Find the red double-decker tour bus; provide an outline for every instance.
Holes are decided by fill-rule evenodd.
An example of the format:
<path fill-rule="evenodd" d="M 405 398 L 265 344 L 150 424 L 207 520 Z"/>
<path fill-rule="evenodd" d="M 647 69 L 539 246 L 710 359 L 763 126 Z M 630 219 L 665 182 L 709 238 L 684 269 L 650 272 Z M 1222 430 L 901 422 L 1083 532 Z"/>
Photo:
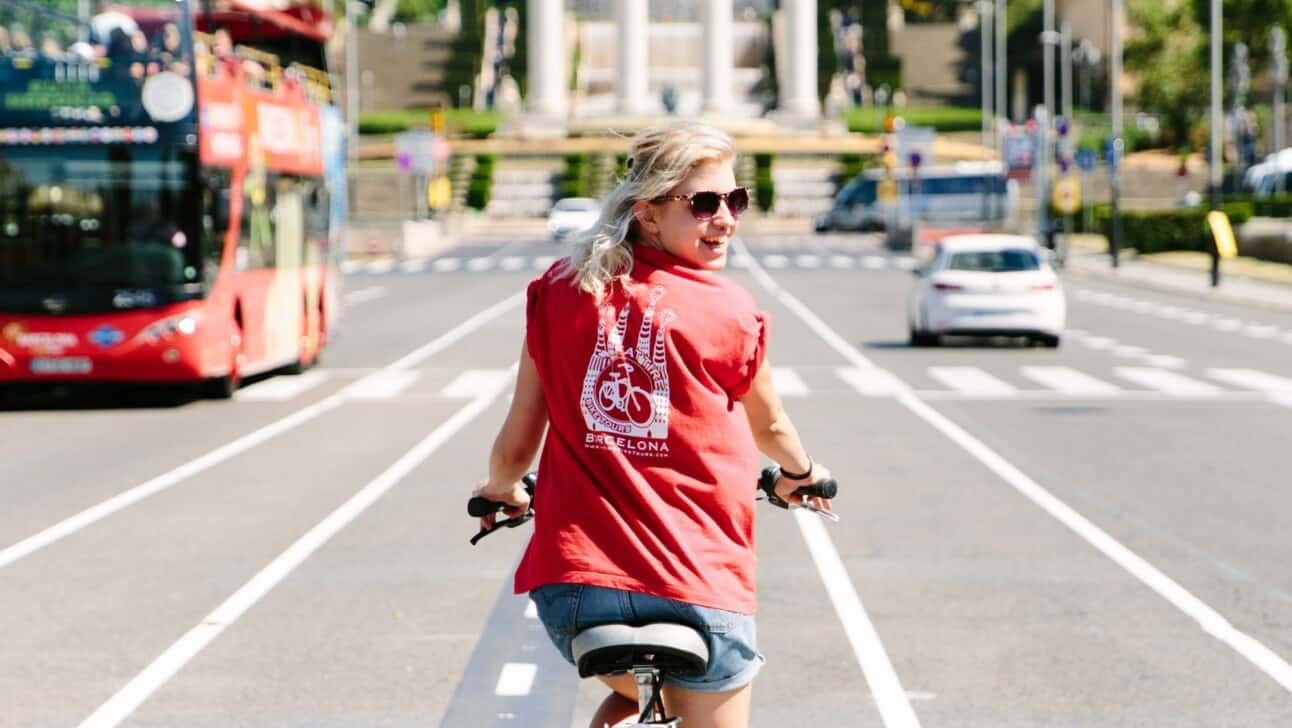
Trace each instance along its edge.
<path fill-rule="evenodd" d="M 332 32 L 327 12 L 305 0 L 0 0 L 0 389 L 12 383 L 88 381 L 200 383 L 211 396 L 230 397 L 245 376 L 273 370 L 298 372 L 314 363 L 335 327 L 340 310 L 339 238 L 344 221 L 344 124 L 333 102 L 323 46 Z"/>

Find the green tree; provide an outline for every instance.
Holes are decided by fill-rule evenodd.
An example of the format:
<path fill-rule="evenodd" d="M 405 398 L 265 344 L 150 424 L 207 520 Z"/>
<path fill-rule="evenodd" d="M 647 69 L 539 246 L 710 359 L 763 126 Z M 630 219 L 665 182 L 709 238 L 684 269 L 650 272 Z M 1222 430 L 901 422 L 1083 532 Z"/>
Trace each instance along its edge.
<path fill-rule="evenodd" d="M 1199 62 L 1206 57 L 1205 31 L 1194 16 L 1192 8 L 1151 0 L 1131 0 L 1127 7 L 1129 27 L 1134 28 L 1124 46 L 1125 68 L 1138 79 L 1133 101 L 1139 108 L 1159 114 L 1163 122 L 1163 141 L 1170 145 L 1181 146 L 1189 142 L 1191 128 L 1204 113 L 1209 100 L 1209 74 L 1206 62 Z"/>

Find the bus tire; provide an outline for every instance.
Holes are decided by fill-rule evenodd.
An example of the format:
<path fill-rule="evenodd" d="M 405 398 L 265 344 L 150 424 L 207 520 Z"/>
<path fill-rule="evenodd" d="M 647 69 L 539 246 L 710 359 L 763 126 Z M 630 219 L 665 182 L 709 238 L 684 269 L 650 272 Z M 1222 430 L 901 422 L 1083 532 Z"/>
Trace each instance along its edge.
<path fill-rule="evenodd" d="M 242 380 L 236 371 L 231 371 L 227 376 L 209 378 L 203 381 L 203 393 L 206 398 L 224 400 L 231 399 L 239 388 Z"/>

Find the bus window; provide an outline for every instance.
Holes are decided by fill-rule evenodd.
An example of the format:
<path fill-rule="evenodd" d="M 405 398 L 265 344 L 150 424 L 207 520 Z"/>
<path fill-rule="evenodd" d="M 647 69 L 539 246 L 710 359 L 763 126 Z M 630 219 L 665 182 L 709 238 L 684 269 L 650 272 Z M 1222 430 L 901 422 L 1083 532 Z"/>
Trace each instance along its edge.
<path fill-rule="evenodd" d="M 248 174 L 243 183 L 243 194 L 237 267 L 241 270 L 253 270 L 273 268 L 275 264 L 275 243 L 273 214 L 275 190 L 269 175 L 261 174 Z"/>

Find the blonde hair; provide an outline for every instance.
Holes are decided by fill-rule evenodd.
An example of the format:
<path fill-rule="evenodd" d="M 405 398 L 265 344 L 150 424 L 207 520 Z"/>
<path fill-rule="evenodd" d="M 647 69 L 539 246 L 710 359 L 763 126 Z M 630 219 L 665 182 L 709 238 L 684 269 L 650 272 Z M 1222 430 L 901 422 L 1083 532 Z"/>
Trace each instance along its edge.
<path fill-rule="evenodd" d="M 574 250 L 558 277 L 572 279 L 572 284 L 591 295 L 600 303 L 613 281 L 625 283 L 632 267 L 632 244 L 656 244 L 642 239 L 632 208 L 637 201 L 653 199 L 665 195 L 684 181 L 699 164 L 713 161 L 734 163 L 736 154 L 733 140 L 724 131 L 696 122 L 680 122 L 643 131 L 634 137 L 629 150 L 628 174 L 605 198 L 599 218 L 593 226 L 575 238 Z"/>

